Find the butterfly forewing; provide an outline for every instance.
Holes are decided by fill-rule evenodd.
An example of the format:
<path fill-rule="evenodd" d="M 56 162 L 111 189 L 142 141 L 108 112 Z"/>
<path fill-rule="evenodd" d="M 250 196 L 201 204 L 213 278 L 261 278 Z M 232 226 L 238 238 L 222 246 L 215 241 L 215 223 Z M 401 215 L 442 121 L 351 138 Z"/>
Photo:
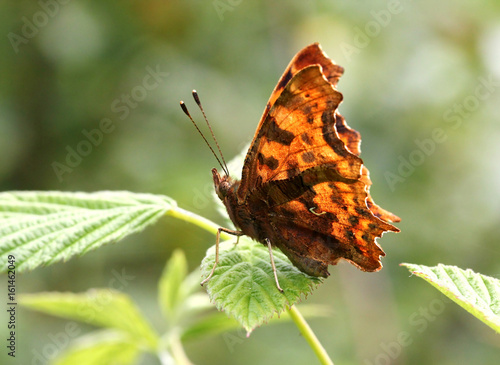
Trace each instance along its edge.
<path fill-rule="evenodd" d="M 333 63 L 321 50 L 317 43 L 305 48 L 295 56 L 278 83 L 268 103 L 244 162 L 241 181 L 234 183 L 223 198 L 233 220 L 243 233 L 263 243 L 268 241 L 282 250 L 299 269 L 313 276 L 328 276 L 327 265 L 337 263 L 339 259 L 346 259 L 365 271 L 378 271 L 381 267 L 380 258 L 384 253 L 375 240 L 385 232 L 399 230 L 385 221 L 399 221 L 398 217 L 375 205 L 369 194 L 370 181 L 368 172 L 360 158 L 360 134 L 347 126 L 337 109 L 342 100 L 342 95 L 335 87 L 344 69 Z"/>
<path fill-rule="evenodd" d="M 312 167 L 327 164 L 341 175 L 347 178 L 356 179 L 360 177 L 362 163 L 361 159 L 348 151 L 344 144 L 339 138 L 335 129 L 335 111 L 342 99 L 342 95 L 332 87 L 322 74 L 320 66 L 314 65 L 300 70 L 289 82 L 270 110 L 259 130 L 246 158 L 242 174 L 242 178 L 238 194 L 240 201 L 244 201 L 254 188 L 269 181 L 289 179 Z"/>
<path fill-rule="evenodd" d="M 260 130 L 260 125 L 263 121 L 267 113 L 288 83 L 301 69 L 315 64 L 320 65 L 323 70 L 323 73 L 330 83 L 335 87 L 344 70 L 341 66 L 333 63 L 324 53 L 318 43 L 314 43 L 304 48 L 295 55 L 285 70 L 272 93 L 264 112 L 257 130 Z"/>

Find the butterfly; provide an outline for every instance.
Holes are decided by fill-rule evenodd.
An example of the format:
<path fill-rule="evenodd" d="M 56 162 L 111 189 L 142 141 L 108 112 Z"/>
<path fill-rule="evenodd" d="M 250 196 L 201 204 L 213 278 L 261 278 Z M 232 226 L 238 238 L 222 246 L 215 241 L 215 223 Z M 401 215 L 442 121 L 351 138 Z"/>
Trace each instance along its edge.
<path fill-rule="evenodd" d="M 299 51 L 291 61 L 271 95 L 245 158 L 240 181 L 230 177 L 224 160 L 222 176 L 215 167 L 212 172 L 216 194 L 226 207 L 229 216 L 237 229 L 218 228 L 216 240 L 216 260 L 210 275 L 203 281 L 202 285 L 212 277 L 219 259 L 218 247 L 221 231 L 237 236 L 245 235 L 268 246 L 276 284 L 281 292 L 272 254 L 272 247 L 278 247 L 298 269 L 311 276 L 324 277 L 329 276 L 328 265 L 334 265 L 341 259 L 347 260 L 363 271 L 379 271 L 382 266 L 380 257 L 386 255 L 375 240 L 387 231 L 400 232 L 391 222 L 399 222 L 400 218 L 376 205 L 369 194 L 371 182 L 368 171 L 360 157 L 360 134 L 347 126 L 345 119 L 337 110 L 344 96 L 337 90 L 337 84 L 344 70 L 327 57 L 317 42 Z M 198 96 L 193 92 L 195 99 L 200 107 Z M 190 117 L 182 101 L 183 111 Z"/>

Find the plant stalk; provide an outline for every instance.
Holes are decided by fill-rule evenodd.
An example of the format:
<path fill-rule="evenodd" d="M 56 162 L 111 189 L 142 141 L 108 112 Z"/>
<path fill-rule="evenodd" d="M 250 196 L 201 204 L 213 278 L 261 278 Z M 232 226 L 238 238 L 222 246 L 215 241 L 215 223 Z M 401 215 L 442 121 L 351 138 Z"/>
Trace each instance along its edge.
<path fill-rule="evenodd" d="M 179 207 L 176 207 L 169 210 L 166 214 L 175 218 L 180 219 L 198 226 L 202 228 L 211 233 L 216 234 L 218 229 L 221 226 L 201 216 L 189 211 L 183 209 Z M 221 232 L 221 238 L 230 239 L 228 238 L 234 237 L 222 231 Z"/>
<path fill-rule="evenodd" d="M 321 364 L 326 365 L 333 365 L 333 363 L 322 345 L 300 312 L 295 305 L 292 305 L 289 310 L 289 314 L 301 333 L 304 337 L 320 361 Z"/>
<path fill-rule="evenodd" d="M 181 342 L 178 336 L 174 335 L 171 339 L 171 348 L 173 357 L 178 365 L 193 365 L 187 356 L 185 352 Z"/>

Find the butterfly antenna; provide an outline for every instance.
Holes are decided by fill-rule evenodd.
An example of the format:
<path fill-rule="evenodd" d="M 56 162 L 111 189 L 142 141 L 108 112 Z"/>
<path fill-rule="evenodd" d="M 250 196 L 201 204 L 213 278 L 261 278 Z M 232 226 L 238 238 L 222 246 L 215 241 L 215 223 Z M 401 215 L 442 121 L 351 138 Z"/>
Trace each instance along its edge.
<path fill-rule="evenodd" d="M 210 124 L 209 123 L 207 118 L 196 90 L 193 90 L 192 93 L 194 99 L 201 111 L 209 129 L 214 140 L 221 157 L 225 167 L 225 171 L 227 175 L 229 175 L 229 171 L 225 160 L 220 147 L 213 131 Z"/>
<path fill-rule="evenodd" d="M 194 126 L 205 142 L 213 154 L 226 175 L 230 175 L 227 169 L 227 166 L 223 165 L 215 152 L 197 125 L 194 121 L 189 112 L 184 102 L 180 100 L 180 104 L 181 108 L 191 121 Z"/>

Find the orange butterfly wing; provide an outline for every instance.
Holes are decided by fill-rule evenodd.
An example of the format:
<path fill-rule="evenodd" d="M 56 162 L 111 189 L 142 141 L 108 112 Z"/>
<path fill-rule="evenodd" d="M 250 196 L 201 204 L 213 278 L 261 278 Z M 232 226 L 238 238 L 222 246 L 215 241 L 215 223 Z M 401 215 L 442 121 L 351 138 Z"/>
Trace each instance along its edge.
<path fill-rule="evenodd" d="M 311 122 L 313 117 L 311 108 L 315 105 L 317 110 L 318 103 L 312 103 L 301 111 L 302 105 L 289 106 L 285 109 L 281 108 L 280 112 L 286 115 L 278 115 L 276 110 L 271 116 L 269 112 L 291 79 L 301 70 L 312 65 L 320 65 L 323 73 L 333 85 L 336 85 L 343 72 L 343 68 L 333 63 L 323 52 L 317 42 L 306 47 L 297 53 L 285 70 L 272 93 L 260 121 L 245 160 L 241 182 L 238 192 L 240 203 L 254 187 L 271 178 L 271 173 L 264 174 L 260 177 L 253 175 L 257 170 L 263 170 L 256 165 L 261 165 L 265 162 L 272 167 L 274 160 L 258 161 L 259 157 L 264 155 L 264 150 L 268 151 L 276 144 L 272 142 L 273 137 L 279 135 L 286 125 L 286 119 L 290 122 L 293 118 L 297 119 L 297 114 L 307 114 Z M 324 85 L 318 78 L 322 78 L 321 73 L 309 74 L 317 79 L 311 79 L 308 85 L 302 85 L 301 88 L 310 87 L 315 95 L 309 95 L 308 100 L 316 98 L 328 99 L 332 109 L 336 109 L 342 99 L 342 95 L 328 85 Z M 281 134 L 282 142 L 286 142 L 286 138 L 293 138 L 290 131 Z M 320 82 L 323 86 L 314 90 L 315 83 Z M 305 141 L 311 144 L 317 142 L 314 138 Z M 263 140 L 261 137 L 267 133 L 269 138 Z M 293 115 L 286 116 L 289 111 L 293 111 Z M 276 118 L 281 126 L 277 129 Z M 309 136 L 303 135 L 304 140 Z M 301 125 L 296 125 L 302 130 Z M 316 130 L 316 134 L 321 133 Z M 257 152 L 261 152 L 260 156 Z"/>
<path fill-rule="evenodd" d="M 375 205 L 368 192 L 371 182 L 359 156 L 360 134 L 346 126 L 344 118 L 336 111 L 343 97 L 335 88 L 343 69 L 331 61 L 321 50 L 318 44 L 313 44 L 300 51 L 291 62 L 272 94 L 245 160 L 241 181 L 236 192 L 239 204 L 248 204 L 250 210 L 258 216 L 261 202 L 266 201 L 268 208 L 263 215 L 269 219 L 269 226 L 264 229 L 268 238 L 286 254 L 297 267 L 310 274 L 318 276 L 327 276 L 327 264 L 334 264 L 342 257 L 365 271 L 375 271 L 381 268 L 379 256 L 385 254 L 374 241 L 385 231 L 400 231 L 385 221 L 399 221 L 398 217 Z"/>
<path fill-rule="evenodd" d="M 287 67 L 272 93 L 257 129 L 258 130 L 271 106 L 273 105 L 287 84 L 296 73 L 305 67 L 316 64 L 322 66 L 323 74 L 335 88 L 344 71 L 342 67 L 333 63 L 324 53 L 318 43 L 314 43 L 304 48 L 296 54 Z"/>

